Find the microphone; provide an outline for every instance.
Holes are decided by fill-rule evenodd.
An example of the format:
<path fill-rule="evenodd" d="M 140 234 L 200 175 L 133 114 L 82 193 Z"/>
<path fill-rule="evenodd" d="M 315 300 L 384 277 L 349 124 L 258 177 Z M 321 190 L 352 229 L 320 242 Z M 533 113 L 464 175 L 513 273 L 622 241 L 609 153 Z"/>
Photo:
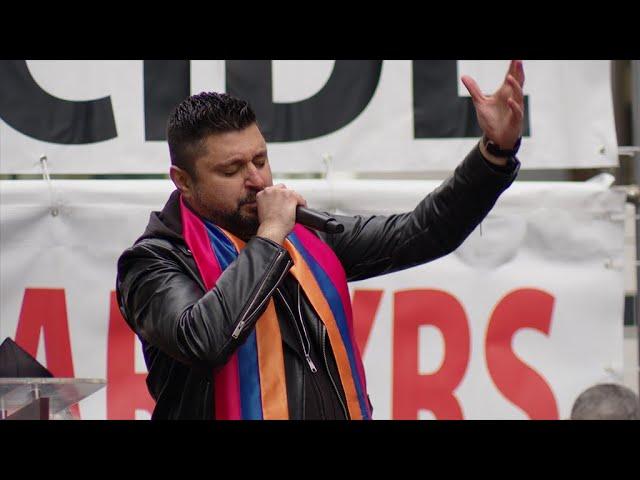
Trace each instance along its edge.
<path fill-rule="evenodd" d="M 332 217 L 324 213 L 301 206 L 296 206 L 296 222 L 311 228 L 327 233 L 340 233 L 344 231 L 344 226 Z"/>

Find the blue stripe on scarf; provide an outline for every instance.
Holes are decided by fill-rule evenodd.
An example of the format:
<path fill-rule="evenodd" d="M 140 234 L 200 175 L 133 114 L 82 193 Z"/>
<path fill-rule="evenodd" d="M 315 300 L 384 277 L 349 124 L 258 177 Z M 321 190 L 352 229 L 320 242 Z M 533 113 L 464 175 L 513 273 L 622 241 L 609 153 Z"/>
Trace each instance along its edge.
<path fill-rule="evenodd" d="M 329 305 L 333 314 L 346 349 L 352 373 L 363 418 L 368 419 L 366 404 L 362 389 L 362 384 L 358 372 L 352 345 L 351 345 L 344 307 L 340 296 L 329 276 L 308 252 L 295 233 L 291 232 L 287 238 L 292 242 L 296 249 L 303 257 L 309 266 Z"/>
<path fill-rule="evenodd" d="M 237 351 L 239 370 L 242 419 L 263 419 L 262 409 L 256 334 L 254 328 L 245 342 Z M 219 228 L 210 222 L 205 221 L 209 238 L 214 251 L 223 271 L 235 260 L 238 254 L 233 244 Z"/>

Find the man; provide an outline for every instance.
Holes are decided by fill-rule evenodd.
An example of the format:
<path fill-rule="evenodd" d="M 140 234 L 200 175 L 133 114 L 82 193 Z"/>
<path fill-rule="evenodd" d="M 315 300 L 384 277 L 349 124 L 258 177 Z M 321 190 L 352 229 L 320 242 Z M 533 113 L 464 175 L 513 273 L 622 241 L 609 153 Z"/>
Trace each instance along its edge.
<path fill-rule="evenodd" d="M 118 260 L 117 296 L 123 316 L 141 340 L 148 370 L 147 385 L 156 403 L 152 419 L 369 419 L 372 413 L 360 354 L 353 336 L 351 306 L 346 283 L 407 268 L 441 257 L 457 248 L 491 209 L 501 192 L 513 182 L 520 164 L 515 157 L 522 130 L 524 73 L 521 61 L 512 61 L 502 86 L 492 96 L 484 96 L 471 77 L 461 78 L 472 97 L 484 137 L 449 178 L 409 213 L 390 216 L 335 216 L 346 228 L 339 234 L 318 234 L 295 223 L 295 207 L 307 204 L 302 196 L 281 184 L 273 185 L 266 144 L 248 102 L 215 93 L 202 93 L 184 100 L 170 116 L 167 133 L 171 159 L 170 176 L 176 188 L 161 212 L 153 212 L 145 232 Z"/>
<path fill-rule="evenodd" d="M 622 385 L 612 384 L 599 384 L 591 387 L 582 392 L 576 399 L 572 408 L 570 420 L 640 420 L 640 402 L 637 394 L 628 388 Z"/>

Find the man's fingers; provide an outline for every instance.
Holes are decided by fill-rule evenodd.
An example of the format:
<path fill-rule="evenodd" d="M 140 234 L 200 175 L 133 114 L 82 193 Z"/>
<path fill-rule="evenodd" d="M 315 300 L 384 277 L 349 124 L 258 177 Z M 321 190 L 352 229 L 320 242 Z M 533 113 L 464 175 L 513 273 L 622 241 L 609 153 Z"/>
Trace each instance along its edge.
<path fill-rule="evenodd" d="M 293 198 L 295 199 L 298 205 L 307 206 L 306 201 L 297 191 L 293 190 L 288 190 Z"/>
<path fill-rule="evenodd" d="M 279 185 L 274 185 L 274 188 L 277 188 L 282 190 L 286 190 L 285 196 L 289 198 L 293 197 L 296 200 L 297 204 L 301 205 L 306 206 L 306 200 L 296 191 L 291 189 L 287 189 L 285 185 L 283 184 L 277 184 Z"/>
<path fill-rule="evenodd" d="M 466 76 L 466 75 L 461 77 L 462 82 L 469 92 L 474 102 L 481 102 L 484 98 L 483 94 L 475 81 L 470 76 Z"/>
<path fill-rule="evenodd" d="M 513 91 L 513 97 L 518 104 L 523 104 L 524 101 L 523 90 L 519 83 L 517 81 L 515 77 L 510 74 L 507 77 L 507 83 L 512 87 Z"/>
<path fill-rule="evenodd" d="M 293 192 L 298 203 L 298 205 L 307 206 L 307 203 L 305 199 L 297 192 L 293 191 Z"/>
<path fill-rule="evenodd" d="M 512 60 L 510 67 L 509 72 L 517 81 L 521 88 L 524 84 L 525 77 L 524 73 L 523 62 L 520 60 Z"/>
<path fill-rule="evenodd" d="M 512 96 L 507 102 L 513 114 L 511 121 L 511 123 L 515 124 L 519 124 L 522 120 L 524 116 L 523 110 L 517 102 L 516 102 Z"/>

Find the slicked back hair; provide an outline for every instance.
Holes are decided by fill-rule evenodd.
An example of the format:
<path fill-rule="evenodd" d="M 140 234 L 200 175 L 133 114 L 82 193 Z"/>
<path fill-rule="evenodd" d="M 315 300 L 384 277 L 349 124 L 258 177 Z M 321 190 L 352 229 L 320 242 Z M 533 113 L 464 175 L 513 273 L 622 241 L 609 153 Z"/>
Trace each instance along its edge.
<path fill-rule="evenodd" d="M 171 161 L 172 164 L 186 171 L 195 179 L 195 161 L 197 157 L 205 153 L 204 142 L 209 135 L 242 130 L 256 122 L 255 114 L 248 102 L 223 93 L 209 92 L 203 92 L 187 98 L 177 106 L 170 116 L 167 125 L 167 137 Z"/>

